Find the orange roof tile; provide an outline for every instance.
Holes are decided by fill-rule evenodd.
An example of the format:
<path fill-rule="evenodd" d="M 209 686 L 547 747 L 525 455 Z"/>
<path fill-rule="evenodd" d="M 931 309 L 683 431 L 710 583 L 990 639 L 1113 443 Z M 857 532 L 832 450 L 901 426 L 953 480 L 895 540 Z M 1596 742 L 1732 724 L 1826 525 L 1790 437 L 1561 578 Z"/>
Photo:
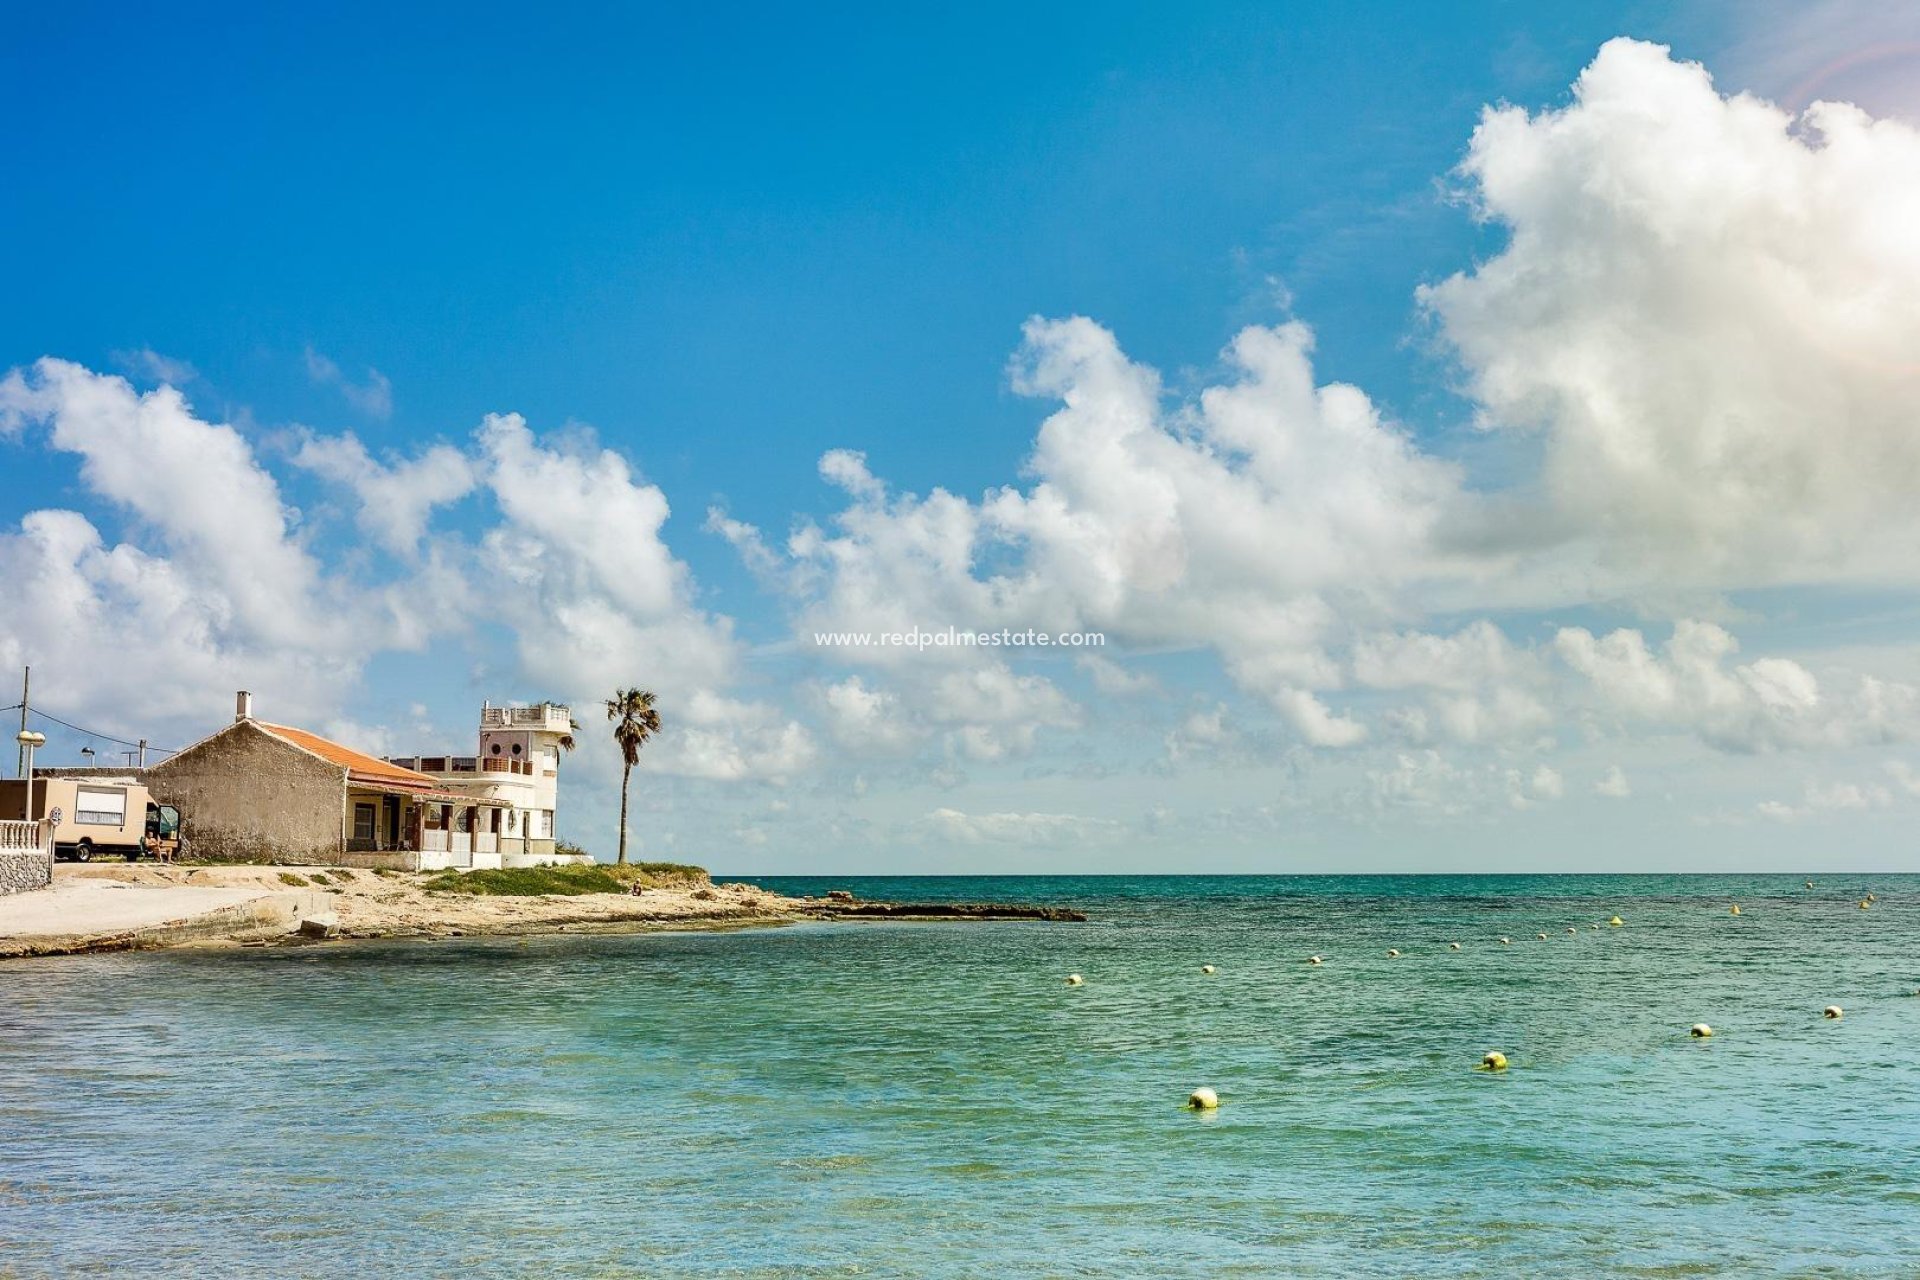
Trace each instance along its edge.
<path fill-rule="evenodd" d="M 394 765 L 304 730 L 260 721 L 253 721 L 258 728 L 346 769 L 351 778 L 423 789 L 439 789 L 436 780 L 424 774 Z"/>

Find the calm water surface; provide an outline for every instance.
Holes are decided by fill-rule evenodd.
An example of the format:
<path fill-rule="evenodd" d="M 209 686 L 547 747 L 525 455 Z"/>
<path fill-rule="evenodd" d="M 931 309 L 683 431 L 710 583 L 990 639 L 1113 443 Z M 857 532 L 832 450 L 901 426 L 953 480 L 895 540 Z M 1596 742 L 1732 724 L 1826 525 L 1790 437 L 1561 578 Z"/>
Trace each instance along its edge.
<path fill-rule="evenodd" d="M 0 1275 L 928 1275 L 932 1276 L 1868 1275 L 1920 1274 L 1920 877 L 1825 875 L 1810 892 L 1798 877 L 1044 878 L 1001 880 L 764 880 L 780 889 L 850 887 L 866 896 L 1071 902 L 1095 917 L 1089 924 L 849 924 L 718 934 L 340 945 L 258 951 L 71 958 L 0 966 Z M 1218 1114 L 1188 1114 L 1181 1102 L 1202 1083 L 1221 1092 Z M 1502 1076 L 1472 1069 L 1491 1047 L 1513 1061 Z"/>

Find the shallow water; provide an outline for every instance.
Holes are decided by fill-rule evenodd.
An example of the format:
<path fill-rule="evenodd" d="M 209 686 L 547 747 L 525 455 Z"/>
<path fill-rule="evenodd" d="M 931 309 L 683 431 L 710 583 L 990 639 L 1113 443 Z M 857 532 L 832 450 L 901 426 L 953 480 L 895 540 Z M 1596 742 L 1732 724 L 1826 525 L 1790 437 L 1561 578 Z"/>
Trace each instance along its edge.
<path fill-rule="evenodd" d="M 1914 1274 L 1920 1264 L 1920 877 L 1824 875 L 1810 892 L 1797 877 L 1068 878 L 761 882 L 896 897 L 1070 902 L 1094 916 L 1088 925 L 858 923 L 717 934 L 339 945 L 259 951 L 82 957 L 0 966 L 0 1275 L 144 1274 L 981 1275 Z M 1189 1114 L 1181 1102 L 1202 1083 L 1222 1094 L 1217 1114 Z M 1513 1061 L 1499 1076 L 1472 1069 L 1494 1047 Z"/>

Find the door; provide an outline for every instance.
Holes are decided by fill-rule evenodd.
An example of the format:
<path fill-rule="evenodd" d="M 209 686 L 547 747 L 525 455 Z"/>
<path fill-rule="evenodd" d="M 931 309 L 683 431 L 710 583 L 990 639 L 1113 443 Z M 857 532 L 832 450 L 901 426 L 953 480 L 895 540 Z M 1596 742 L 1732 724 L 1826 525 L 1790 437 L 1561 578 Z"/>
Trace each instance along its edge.
<path fill-rule="evenodd" d="M 401 814 L 400 797 L 393 795 L 384 796 L 385 822 L 385 847 L 389 849 L 399 848 L 401 841 Z"/>

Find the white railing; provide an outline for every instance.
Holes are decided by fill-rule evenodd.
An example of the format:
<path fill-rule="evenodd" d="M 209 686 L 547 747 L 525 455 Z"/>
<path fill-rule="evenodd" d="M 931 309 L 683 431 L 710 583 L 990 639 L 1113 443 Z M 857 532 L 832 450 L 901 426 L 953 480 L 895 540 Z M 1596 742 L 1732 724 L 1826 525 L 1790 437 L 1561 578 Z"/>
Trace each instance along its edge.
<path fill-rule="evenodd" d="M 571 728 L 570 707 L 562 705 L 544 703 L 535 706 L 487 707 L 482 710 L 481 728 L 518 728 L 527 727 L 565 733 Z"/>
<path fill-rule="evenodd" d="M 53 851 L 53 825 L 44 821 L 0 821 L 0 852 L 42 852 L 51 858 Z"/>

